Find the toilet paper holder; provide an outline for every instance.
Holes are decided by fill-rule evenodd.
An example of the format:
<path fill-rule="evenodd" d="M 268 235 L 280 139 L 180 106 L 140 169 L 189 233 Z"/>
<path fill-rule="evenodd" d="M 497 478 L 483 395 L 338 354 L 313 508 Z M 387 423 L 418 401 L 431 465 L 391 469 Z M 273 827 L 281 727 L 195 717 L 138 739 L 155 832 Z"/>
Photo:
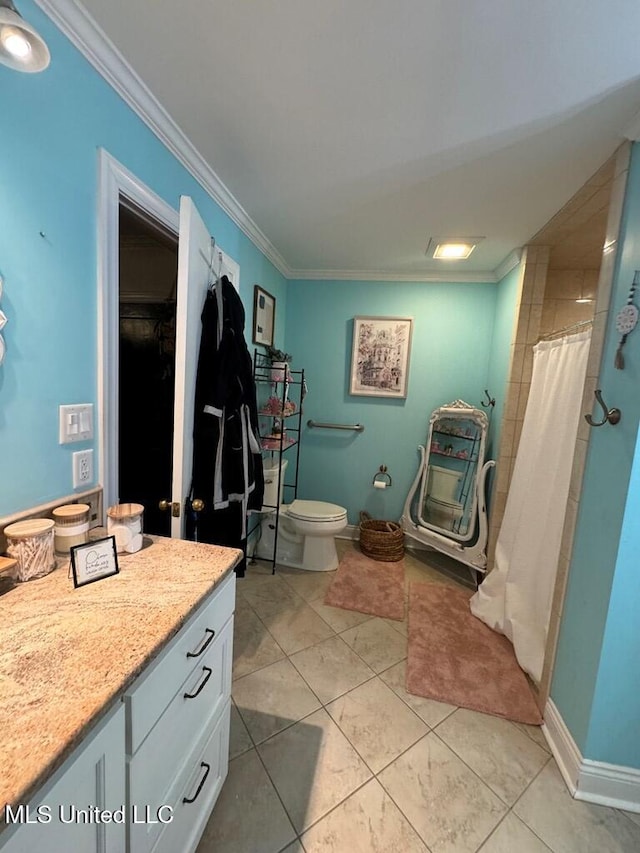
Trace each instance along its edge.
<path fill-rule="evenodd" d="M 377 488 L 386 488 L 392 486 L 392 478 L 388 473 L 386 465 L 380 465 L 379 470 L 375 473 L 372 481 L 372 485 Z"/>

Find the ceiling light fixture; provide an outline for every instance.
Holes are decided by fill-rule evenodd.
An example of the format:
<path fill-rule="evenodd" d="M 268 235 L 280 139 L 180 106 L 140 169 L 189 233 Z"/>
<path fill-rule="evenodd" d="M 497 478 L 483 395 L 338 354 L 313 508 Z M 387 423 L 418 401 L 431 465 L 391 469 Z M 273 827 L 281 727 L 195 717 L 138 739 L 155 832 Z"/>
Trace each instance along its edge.
<path fill-rule="evenodd" d="M 50 64 L 50 54 L 45 42 L 32 25 L 25 21 L 18 12 L 11 0 L 0 0 L 0 63 L 5 65 L 15 70 L 32 73 L 44 70 Z"/>
<path fill-rule="evenodd" d="M 435 259 L 446 260 L 463 260 L 467 259 L 480 241 L 484 239 L 483 237 L 466 237 L 460 238 L 446 237 L 430 238 L 427 248 L 426 253 Z"/>

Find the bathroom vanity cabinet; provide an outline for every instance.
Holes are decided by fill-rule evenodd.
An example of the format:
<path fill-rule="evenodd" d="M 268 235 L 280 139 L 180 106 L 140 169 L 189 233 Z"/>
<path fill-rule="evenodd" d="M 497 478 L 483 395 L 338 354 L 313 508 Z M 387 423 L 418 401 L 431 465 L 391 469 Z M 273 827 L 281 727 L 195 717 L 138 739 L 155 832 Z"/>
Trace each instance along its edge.
<path fill-rule="evenodd" d="M 265 470 L 265 494 L 262 511 L 271 513 L 270 523 L 275 527 L 273 551 L 268 558 L 255 556 L 254 559 L 267 560 L 275 571 L 281 497 L 285 488 L 285 502 L 290 503 L 297 495 L 298 474 L 302 423 L 302 406 L 306 390 L 304 370 L 292 370 L 288 367 L 274 366 L 269 358 L 262 352 L 254 350 L 254 370 L 262 450 L 272 464 Z M 293 473 L 289 473 L 289 483 L 284 482 L 284 474 L 281 465 L 285 452 L 290 451 L 287 457 L 293 464 Z M 267 474 L 267 470 L 276 472 Z"/>
<path fill-rule="evenodd" d="M 33 637 L 22 661 L 16 661 L 14 676 L 51 645 L 49 666 L 60 671 L 51 673 L 50 701 L 41 707 L 38 729 L 30 718 L 24 721 L 23 754 L 19 751 L 19 721 L 8 730 L 8 745 L 0 743 L 3 803 L 9 803 L 8 824 L 0 836 L 2 853 L 31 853 L 36 850 L 117 853 L 188 853 L 195 849 L 227 773 L 228 761 L 235 575 L 231 570 L 242 554 L 238 550 L 160 538 L 149 549 L 121 560 L 121 574 L 78 590 L 69 589 L 60 569 L 41 581 L 21 585 L 17 592 L 30 599 L 40 583 L 47 611 L 64 599 L 70 619 L 50 626 L 49 636 L 39 632 L 43 650 L 33 650 Z M 61 626 L 78 650 L 65 661 L 56 656 Z M 25 698 L 24 707 L 41 704 L 36 690 Z M 95 696 L 97 683 L 103 686 L 103 696 Z M 182 584 L 171 599 L 170 591 L 176 583 Z M 145 564 L 157 569 L 145 574 Z M 78 628 L 92 636 L 79 637 Z"/>

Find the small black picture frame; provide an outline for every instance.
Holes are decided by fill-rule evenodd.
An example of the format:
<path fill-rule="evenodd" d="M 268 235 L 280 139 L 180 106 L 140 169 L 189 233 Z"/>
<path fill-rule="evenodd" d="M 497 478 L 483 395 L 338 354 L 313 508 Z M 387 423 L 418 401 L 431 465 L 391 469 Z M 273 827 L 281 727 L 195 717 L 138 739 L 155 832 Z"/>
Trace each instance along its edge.
<path fill-rule="evenodd" d="M 96 540 L 72 547 L 70 551 L 72 573 L 75 588 L 89 584 L 119 573 L 115 536 L 110 536 L 105 538 Z"/>
<path fill-rule="evenodd" d="M 275 314 L 276 299 L 270 294 L 258 285 L 254 285 L 253 339 L 254 343 L 266 346 L 272 346 L 274 338 Z"/>

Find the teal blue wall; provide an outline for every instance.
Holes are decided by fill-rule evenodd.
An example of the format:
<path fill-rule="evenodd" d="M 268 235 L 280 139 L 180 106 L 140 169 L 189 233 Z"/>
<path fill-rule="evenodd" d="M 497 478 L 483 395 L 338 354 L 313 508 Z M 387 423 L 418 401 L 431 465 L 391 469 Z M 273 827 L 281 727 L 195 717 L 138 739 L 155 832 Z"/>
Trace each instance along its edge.
<path fill-rule="evenodd" d="M 309 390 L 305 404 L 303 420 L 365 425 L 364 433 L 304 428 L 302 439 L 299 496 L 338 503 L 348 508 L 350 523 L 355 524 L 362 508 L 377 518 L 398 519 L 419 462 L 417 446 L 426 441 L 428 419 L 432 410 L 459 397 L 478 407 L 487 384 L 496 301 L 496 284 L 463 284 L 333 281 L 296 281 L 289 284 L 286 329 L 286 349 L 294 355 L 293 368 L 305 368 Z M 407 399 L 401 400 L 350 395 L 348 390 L 354 316 L 412 316 L 414 320 Z M 374 489 L 370 482 L 381 464 L 386 464 L 393 479 L 393 488 L 382 491 Z"/>
<path fill-rule="evenodd" d="M 640 418 L 640 328 L 630 334 L 624 351 L 625 370 L 614 369 L 614 355 L 620 338 L 615 328 L 615 314 L 626 302 L 635 269 L 640 269 L 640 152 L 634 143 L 627 187 L 603 358 L 598 384 L 608 405 L 622 409 L 622 420 L 615 428 L 608 425 L 592 431 L 586 466 L 552 685 L 551 696 L 585 758 L 630 764 L 629 760 L 620 760 L 620 756 L 633 757 L 634 766 L 640 768 L 637 734 L 638 714 L 638 682 L 632 671 L 610 698 L 602 689 L 607 682 L 606 669 L 612 664 L 611 651 L 629 630 L 637 646 L 638 634 L 630 624 L 615 625 L 616 612 L 625 596 L 634 604 L 634 625 L 638 625 L 639 600 L 637 582 L 633 583 L 628 544 L 620 546 L 621 536 L 633 517 L 625 516 L 625 509 L 637 505 L 637 491 L 628 492 Z M 609 730 L 597 730 L 605 717 L 602 709 L 615 699 Z M 635 738 L 626 737 L 635 726 Z M 632 567 L 637 571 L 637 553 Z M 637 659 L 633 668 L 637 674 Z"/>
<path fill-rule="evenodd" d="M 640 435 L 637 441 L 614 576 L 613 586 L 602 648 L 585 753 L 590 759 L 640 768 L 640 740 L 638 733 L 640 722 L 640 631 L 639 627 L 640 599 L 640 573 L 637 568 L 640 551 Z"/>
<path fill-rule="evenodd" d="M 496 401 L 494 410 L 491 414 L 490 439 L 488 454 L 491 458 L 497 459 L 508 380 L 510 361 L 510 351 L 516 318 L 515 313 L 520 288 L 521 268 L 519 264 L 498 282 L 496 290 L 496 304 L 487 382 L 489 391 Z"/>
<path fill-rule="evenodd" d="M 278 299 L 277 343 L 284 340 L 286 281 L 131 110 L 82 57 L 32 1 L 20 2 L 20 12 L 37 27 L 48 43 L 53 57 L 49 69 L 38 75 L 21 74 L 0 65 L 1 130 L 0 137 L 0 272 L 5 280 L 2 308 L 10 320 L 3 332 L 8 350 L 0 373 L 0 516 L 62 496 L 72 492 L 71 454 L 78 446 L 58 446 L 58 404 L 96 401 L 96 216 L 98 147 L 103 147 L 176 209 L 181 193 L 192 196 L 217 243 L 241 265 L 241 293 L 249 321 L 252 316 L 253 284 L 258 282 Z"/>

